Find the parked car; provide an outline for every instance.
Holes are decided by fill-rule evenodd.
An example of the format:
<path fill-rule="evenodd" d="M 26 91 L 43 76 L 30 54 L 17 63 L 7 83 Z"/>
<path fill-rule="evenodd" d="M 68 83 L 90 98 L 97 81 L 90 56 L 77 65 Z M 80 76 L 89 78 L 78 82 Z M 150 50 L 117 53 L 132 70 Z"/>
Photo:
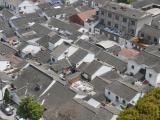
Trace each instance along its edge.
<path fill-rule="evenodd" d="M 15 109 L 11 108 L 11 106 L 4 104 L 2 104 L 1 107 L 0 107 L 2 112 L 8 116 L 14 115 L 13 114 L 13 110 Z"/>

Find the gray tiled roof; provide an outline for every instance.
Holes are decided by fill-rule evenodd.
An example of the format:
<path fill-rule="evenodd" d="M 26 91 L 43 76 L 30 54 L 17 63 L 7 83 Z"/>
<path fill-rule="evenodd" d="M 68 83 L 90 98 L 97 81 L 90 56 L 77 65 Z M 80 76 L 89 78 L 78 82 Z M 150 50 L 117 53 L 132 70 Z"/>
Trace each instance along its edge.
<path fill-rule="evenodd" d="M 22 71 L 22 72 L 18 77 L 13 83 L 17 90 L 18 91 L 16 91 L 19 96 L 24 96 L 27 89 L 28 89 L 27 94 L 28 95 L 38 98 L 36 97 L 40 97 L 38 96 L 41 95 L 43 91 L 47 88 L 52 81 L 52 78 L 44 74 L 44 73 L 37 69 L 31 66 L 28 66 L 27 68 Z M 40 90 L 36 91 L 35 88 L 38 84 L 39 88 L 40 86 Z M 21 88 L 24 88 L 22 91 Z"/>
<path fill-rule="evenodd" d="M 63 60 L 60 60 L 57 62 L 53 64 L 52 63 L 51 69 L 54 71 L 59 73 L 60 71 L 61 73 L 64 68 L 67 68 L 71 66 L 67 60 L 65 59 L 61 59 Z"/>
<path fill-rule="evenodd" d="M 75 64 L 74 65 L 81 61 L 88 53 L 88 52 L 82 49 L 78 49 L 74 54 L 69 57 L 69 62 L 70 60 L 71 64 Z"/>
<path fill-rule="evenodd" d="M 104 94 L 106 86 L 109 84 L 107 83 L 99 77 L 97 77 L 91 81 L 91 83 L 94 87 L 96 93 L 97 94 L 93 96 L 93 98 L 100 102 L 101 102 L 105 100 L 105 94 Z"/>
<path fill-rule="evenodd" d="M 102 9 L 105 10 L 113 12 L 121 15 L 124 16 L 135 19 L 139 19 L 143 18 L 147 15 L 148 16 L 144 11 L 132 8 L 126 7 L 123 6 L 115 2 L 107 2 L 103 7 Z"/>
<path fill-rule="evenodd" d="M 44 46 L 42 47 L 48 48 L 49 44 L 49 42 L 54 44 L 62 38 L 58 35 L 56 33 L 55 35 L 51 37 L 47 35 L 45 35 L 36 42 L 41 46 Z"/>
<path fill-rule="evenodd" d="M 33 22 L 39 23 L 43 23 L 47 20 L 43 17 L 41 17 L 36 13 L 34 14 L 27 14 L 27 16 L 20 17 L 12 20 L 13 23 L 15 27 L 19 29 L 24 28 L 25 28 L 29 25 L 27 24 Z"/>
<path fill-rule="evenodd" d="M 160 4 L 160 1 L 158 0 L 137 0 L 133 3 L 133 7 L 136 8 L 141 8 L 148 5 L 153 4 Z"/>
<path fill-rule="evenodd" d="M 54 49 L 53 50 L 51 53 L 51 55 L 53 58 L 57 58 L 66 51 L 69 47 L 69 45 L 64 43 L 62 43 L 62 44 L 58 46 Z"/>
<path fill-rule="evenodd" d="M 15 54 L 17 51 L 14 49 L 0 42 L 0 53 L 3 54 L 7 55 L 8 54 Z"/>
<path fill-rule="evenodd" d="M 99 62 L 95 60 L 93 61 L 87 66 L 83 72 L 89 75 L 93 75 L 101 66 L 102 68 L 102 63 Z"/>
<path fill-rule="evenodd" d="M 47 48 L 46 50 L 43 50 L 39 52 L 35 55 L 33 59 L 35 59 L 39 62 L 44 64 L 49 63 L 50 59 L 50 52 Z"/>
<path fill-rule="evenodd" d="M 160 29 L 158 29 L 152 26 L 148 25 L 145 24 L 140 30 L 139 32 L 144 34 L 145 35 L 155 38 L 160 39 Z M 143 43 L 147 43 L 146 44 L 151 42 L 151 41 L 144 38 Z M 141 36 L 140 35 L 140 37 L 141 37 Z"/>
<path fill-rule="evenodd" d="M 110 65 L 116 68 L 118 71 L 123 72 L 126 70 L 127 64 L 127 63 L 114 56 L 109 54 L 109 53 L 104 52 L 100 52 L 96 57 L 97 59 Z"/>
<path fill-rule="evenodd" d="M 138 63 L 140 65 L 144 64 L 148 66 L 150 66 L 154 65 L 159 62 L 160 58 L 152 54 L 142 51 L 139 55 L 134 58 L 133 60 L 137 62 L 135 63 Z"/>
<path fill-rule="evenodd" d="M 105 82 L 110 83 L 111 83 L 117 80 L 121 80 L 122 79 L 120 75 L 114 70 L 115 71 L 110 71 L 101 75 L 101 76 L 98 77 L 102 78 Z"/>
<path fill-rule="evenodd" d="M 9 20 L 10 18 L 14 16 L 15 15 L 8 10 L 9 9 L 4 8 L 2 11 L 2 15 L 7 19 Z"/>
<path fill-rule="evenodd" d="M 55 8 L 45 10 L 44 12 L 48 15 L 47 16 L 51 17 L 62 14 L 67 14 L 65 15 L 70 16 L 76 14 L 77 12 L 74 7 L 61 7 L 63 8 L 59 8 L 55 9 Z"/>
<path fill-rule="evenodd" d="M 97 54 L 102 50 L 100 47 L 96 46 L 96 45 L 84 40 L 78 40 L 75 44 L 80 47 L 96 55 Z"/>
<path fill-rule="evenodd" d="M 138 92 L 138 91 L 130 87 L 119 81 L 116 81 L 112 83 L 107 86 L 106 89 L 107 89 L 115 94 L 120 97 L 124 99 L 125 100 L 129 101 L 133 99 L 134 96 L 135 98 L 135 96 Z"/>
<path fill-rule="evenodd" d="M 36 23 L 32 26 L 31 27 L 32 31 L 33 30 L 40 36 L 46 35 L 52 31 L 48 28 L 37 23 Z"/>

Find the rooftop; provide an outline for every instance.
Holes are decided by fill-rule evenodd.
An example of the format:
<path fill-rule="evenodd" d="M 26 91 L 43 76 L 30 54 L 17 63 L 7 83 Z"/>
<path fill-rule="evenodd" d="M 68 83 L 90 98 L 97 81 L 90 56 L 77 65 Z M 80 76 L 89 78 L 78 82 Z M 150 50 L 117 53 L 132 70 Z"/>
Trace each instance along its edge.
<path fill-rule="evenodd" d="M 138 91 L 126 85 L 119 81 L 116 81 L 112 83 L 107 86 L 106 89 L 107 89 L 120 97 L 128 101 L 129 101 L 135 97 L 135 96 L 138 92 Z"/>
<path fill-rule="evenodd" d="M 124 72 L 126 70 L 127 64 L 127 63 L 112 55 L 106 52 L 100 52 L 96 57 L 97 59 L 110 65 L 114 67 L 116 67 L 114 68 L 121 72 Z"/>
<path fill-rule="evenodd" d="M 37 98 L 45 91 L 52 81 L 53 79 L 45 74 L 39 70 L 32 66 L 27 66 L 29 67 L 25 68 L 15 81 L 13 83 L 16 88 L 16 92 L 20 97 L 22 96 L 29 95 L 34 97 Z"/>
<path fill-rule="evenodd" d="M 110 11 L 124 16 L 135 19 L 141 19 L 145 17 L 150 15 L 151 14 L 146 14 L 144 11 L 136 9 L 126 6 L 113 2 L 106 2 L 106 4 L 101 8 L 104 10 Z"/>

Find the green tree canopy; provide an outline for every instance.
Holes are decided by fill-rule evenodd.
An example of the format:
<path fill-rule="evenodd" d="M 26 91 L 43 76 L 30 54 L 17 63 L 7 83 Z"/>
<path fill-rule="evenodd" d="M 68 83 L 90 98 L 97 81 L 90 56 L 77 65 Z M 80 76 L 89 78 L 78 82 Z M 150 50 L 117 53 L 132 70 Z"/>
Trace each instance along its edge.
<path fill-rule="evenodd" d="M 11 97 L 9 92 L 8 89 L 5 89 L 5 91 L 3 99 L 5 104 L 9 104 L 11 101 Z"/>
<path fill-rule="evenodd" d="M 121 112 L 117 120 L 160 120 L 160 88 L 155 88 L 145 95 L 144 96 L 144 97 L 140 99 L 134 107 L 128 108 Z"/>
<path fill-rule="evenodd" d="M 32 120 L 38 120 L 42 117 L 44 109 L 43 108 L 38 102 L 34 101 L 32 97 L 27 97 L 23 99 L 22 100 L 20 104 L 17 109 L 17 115 L 18 115 L 22 118 Z"/>

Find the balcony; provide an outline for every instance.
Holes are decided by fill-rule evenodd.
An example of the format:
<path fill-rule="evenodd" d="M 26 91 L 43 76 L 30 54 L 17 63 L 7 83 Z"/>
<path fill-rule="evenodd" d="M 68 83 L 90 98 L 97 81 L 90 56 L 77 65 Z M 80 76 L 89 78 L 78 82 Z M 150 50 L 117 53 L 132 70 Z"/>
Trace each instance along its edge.
<path fill-rule="evenodd" d="M 116 35 L 121 36 L 122 33 L 116 28 L 114 27 L 105 27 L 104 30 L 105 31 Z"/>

